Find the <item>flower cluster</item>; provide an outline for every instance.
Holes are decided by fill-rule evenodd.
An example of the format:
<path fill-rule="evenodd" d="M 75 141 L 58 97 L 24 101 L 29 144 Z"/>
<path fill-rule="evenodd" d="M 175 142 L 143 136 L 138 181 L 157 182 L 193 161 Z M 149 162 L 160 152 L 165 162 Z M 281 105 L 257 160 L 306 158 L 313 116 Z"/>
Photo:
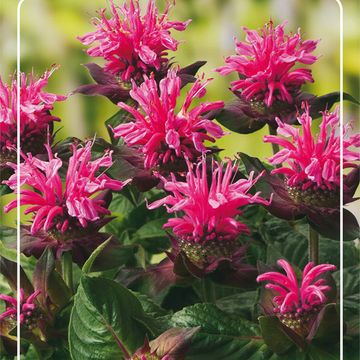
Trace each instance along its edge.
<path fill-rule="evenodd" d="M 127 145 L 139 147 L 145 158 L 144 163 L 145 169 L 174 162 L 185 157 L 195 161 L 206 149 L 203 143 L 207 140 L 212 142 L 224 135 L 221 127 L 211 121 L 206 119 L 206 115 L 201 116 L 209 111 L 223 106 L 223 101 L 204 103 L 190 109 L 191 104 L 195 98 L 200 98 L 205 95 L 208 81 L 202 82 L 197 80 L 186 95 L 184 102 L 177 113 L 176 108 L 180 94 L 181 80 L 175 70 L 169 70 L 167 77 L 161 80 L 158 86 L 153 76 L 145 78 L 144 82 L 138 87 L 134 81 L 130 95 L 139 105 L 143 109 L 143 113 L 125 103 L 119 103 L 119 106 L 133 115 L 136 121 L 118 125 L 114 130 L 115 137 L 122 137 Z"/>
<path fill-rule="evenodd" d="M 27 151 L 38 151 L 38 144 L 42 145 L 47 139 L 48 133 L 51 133 L 51 129 L 53 121 L 59 121 L 59 118 L 52 116 L 50 112 L 53 108 L 55 102 L 66 100 L 65 96 L 58 95 L 46 92 L 42 89 L 47 86 L 49 78 L 55 69 L 48 70 L 37 80 L 33 73 L 27 76 L 21 72 L 19 89 L 20 93 L 20 135 L 22 150 Z M 15 150 L 17 142 L 17 121 L 18 117 L 17 108 L 18 84 L 14 78 L 9 86 L 0 79 L 0 146 L 2 155 Z"/>
<path fill-rule="evenodd" d="M 333 195 L 339 195 L 340 178 L 341 174 L 340 163 L 340 152 L 341 140 L 338 131 L 343 131 L 344 136 L 343 149 L 343 162 L 344 168 L 355 167 L 354 161 L 360 160 L 360 153 L 350 148 L 360 146 L 360 134 L 356 134 L 345 138 L 349 128 L 340 129 L 339 109 L 338 108 L 333 112 L 323 111 L 322 121 L 319 125 L 319 132 L 316 137 L 311 133 L 312 119 L 309 113 L 309 107 L 304 103 L 304 113 L 297 118 L 302 127 L 300 128 L 283 123 L 280 119 L 277 119 L 278 126 L 277 133 L 287 138 L 278 136 L 270 135 L 264 137 L 264 141 L 280 145 L 283 149 L 270 158 L 270 162 L 276 166 L 285 162 L 289 166 L 282 166 L 272 171 L 272 174 L 283 174 L 286 178 L 286 184 L 290 195 L 296 201 L 302 202 L 305 198 L 312 199 L 311 194 L 316 197 L 315 202 L 319 200 L 319 195 L 326 195 L 326 202 Z M 339 202 L 338 198 L 333 201 Z"/>
<path fill-rule="evenodd" d="M 148 208 L 153 209 L 165 204 L 169 213 L 182 213 L 183 216 L 169 219 L 164 228 L 172 228 L 174 233 L 179 240 L 196 243 L 202 243 L 214 240 L 220 241 L 234 240 L 242 233 L 249 233 L 248 227 L 234 218 L 242 212 L 238 208 L 250 204 L 260 204 L 267 205 L 268 201 L 261 198 L 259 192 L 253 195 L 248 192 L 259 178 L 253 179 L 253 174 L 247 179 L 233 180 L 238 168 L 229 159 L 225 167 L 220 163 L 213 161 L 212 165 L 210 182 L 208 178 L 206 159 L 204 158 L 193 170 L 193 165 L 188 161 L 188 171 L 186 177 L 186 182 L 176 180 L 175 174 L 168 180 L 163 178 L 165 190 L 173 194 L 152 203 Z"/>
<path fill-rule="evenodd" d="M 128 81 L 131 79 L 141 80 L 143 74 L 149 74 L 153 71 L 157 71 L 168 67 L 167 50 L 175 51 L 178 46 L 178 42 L 171 35 L 170 30 L 173 29 L 179 31 L 185 30 L 190 21 L 183 22 L 175 21 L 177 22 L 168 21 L 167 16 L 171 6 L 169 0 L 163 14 L 159 16 L 154 0 L 149 0 L 146 12 L 142 17 L 139 0 L 131 0 L 120 7 L 115 5 L 113 0 L 110 0 L 111 19 L 105 16 L 105 9 L 101 10 L 100 17 L 94 20 L 96 30 L 78 38 L 84 45 L 91 45 L 95 43 L 94 47 L 89 48 L 87 52 L 91 57 L 100 57 L 106 60 L 105 70 L 115 75 L 119 75 L 122 81 Z"/>
<path fill-rule="evenodd" d="M 37 297 L 40 293 L 39 289 L 33 293 L 27 298 L 25 298 L 24 291 L 22 288 L 18 291 L 20 292 L 19 296 L 20 304 L 20 318 L 19 320 L 21 325 L 31 325 L 33 315 L 36 309 L 36 305 L 35 302 Z M 10 296 L 4 294 L 0 294 L 0 299 L 6 302 L 7 304 L 6 310 L 0 315 L 0 322 L 7 318 L 17 321 L 16 320 L 18 305 L 17 299 Z"/>
<path fill-rule="evenodd" d="M 69 160 L 66 175 L 65 187 L 64 188 L 58 171 L 64 166 L 62 160 L 52 153 L 51 149 L 47 144 L 48 161 L 41 160 L 29 154 L 22 154 L 24 160 L 19 167 L 14 164 L 9 164 L 16 172 L 5 182 L 12 190 L 17 190 L 17 175 L 20 171 L 21 197 L 20 201 L 21 205 L 28 205 L 25 214 L 34 213 L 31 229 L 32 235 L 42 229 L 46 231 L 53 230 L 63 233 L 72 231 L 79 227 L 86 227 L 89 222 L 93 222 L 110 213 L 108 209 L 104 207 L 104 200 L 95 195 L 106 190 L 120 191 L 127 182 L 114 180 L 104 173 L 97 174 L 101 168 L 109 168 L 112 164 L 111 151 L 96 160 L 91 160 L 91 153 L 92 143 L 88 141 L 84 147 L 72 146 L 72 155 Z M 5 208 L 6 213 L 17 206 L 17 202 L 13 199 Z M 30 186 L 31 189 L 22 187 L 25 185 Z"/>
<path fill-rule="evenodd" d="M 247 100 L 254 100 L 263 101 L 268 108 L 277 100 L 289 103 L 293 103 L 293 98 L 297 93 L 302 85 L 307 82 L 313 82 L 311 70 L 304 68 L 294 68 L 298 63 L 305 64 L 313 64 L 318 58 L 311 53 L 315 50 L 318 41 L 310 40 L 303 41 L 299 30 L 296 34 L 285 35 L 284 30 L 286 23 L 276 26 L 274 26 L 271 20 L 260 32 L 243 28 L 246 33 L 246 41 L 236 41 L 236 55 L 229 56 L 225 59 L 226 65 L 220 67 L 216 70 L 222 75 L 226 75 L 232 72 L 237 72 L 241 78 L 232 82 L 232 92 L 240 91 L 242 96 Z"/>

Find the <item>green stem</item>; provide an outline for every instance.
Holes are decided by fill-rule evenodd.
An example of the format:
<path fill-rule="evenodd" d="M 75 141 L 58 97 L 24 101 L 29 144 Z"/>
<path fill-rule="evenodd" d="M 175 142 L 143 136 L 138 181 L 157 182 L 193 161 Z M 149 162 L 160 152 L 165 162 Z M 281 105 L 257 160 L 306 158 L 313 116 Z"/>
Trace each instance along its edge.
<path fill-rule="evenodd" d="M 205 303 L 206 302 L 215 303 L 216 299 L 215 290 L 213 282 L 209 279 L 205 277 L 202 281 L 203 298 Z"/>
<path fill-rule="evenodd" d="M 278 144 L 271 143 L 273 152 L 274 155 L 279 152 L 280 149 Z M 273 128 L 270 124 L 268 125 L 269 129 L 269 134 L 272 135 L 276 136 L 277 134 L 277 132 L 275 128 Z"/>
<path fill-rule="evenodd" d="M 63 279 L 71 291 L 72 293 L 73 291 L 73 280 L 72 255 L 70 251 L 68 251 L 63 253 L 62 262 Z"/>
<path fill-rule="evenodd" d="M 308 249 L 309 261 L 313 262 L 316 266 L 319 262 L 319 235 L 316 230 L 314 230 L 309 224 L 309 236 Z"/>

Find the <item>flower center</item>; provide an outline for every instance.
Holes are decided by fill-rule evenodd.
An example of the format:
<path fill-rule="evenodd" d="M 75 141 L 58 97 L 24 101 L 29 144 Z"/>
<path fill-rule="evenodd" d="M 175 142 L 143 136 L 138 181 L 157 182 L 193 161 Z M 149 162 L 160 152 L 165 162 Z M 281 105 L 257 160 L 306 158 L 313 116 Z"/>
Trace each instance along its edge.
<path fill-rule="evenodd" d="M 304 189 L 301 183 L 295 186 L 286 185 L 287 190 L 290 197 L 295 203 L 318 207 L 326 207 L 331 208 L 339 206 L 339 193 L 338 189 L 331 190 L 326 188 L 324 189 L 315 186 Z"/>
<path fill-rule="evenodd" d="M 231 258 L 234 253 L 238 250 L 241 245 L 239 241 L 235 239 L 224 239 L 220 240 L 220 237 L 216 238 L 216 237 L 209 240 L 198 242 L 183 240 L 180 241 L 180 248 L 187 256 L 191 261 L 195 263 L 202 264 L 211 263 L 214 259 L 223 258 Z"/>
<path fill-rule="evenodd" d="M 306 337 L 309 332 L 315 317 L 316 317 L 320 310 L 320 307 L 314 305 L 311 309 L 305 310 L 303 308 L 299 308 L 294 311 L 289 311 L 285 313 L 281 313 L 279 308 L 274 308 L 274 312 L 279 319 L 283 324 L 291 329 L 301 336 Z"/>

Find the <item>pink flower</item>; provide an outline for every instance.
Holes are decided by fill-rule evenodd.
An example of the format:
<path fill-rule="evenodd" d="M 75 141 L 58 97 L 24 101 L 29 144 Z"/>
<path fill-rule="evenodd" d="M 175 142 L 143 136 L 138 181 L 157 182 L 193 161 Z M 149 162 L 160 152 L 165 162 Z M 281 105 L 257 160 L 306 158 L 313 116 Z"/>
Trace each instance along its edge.
<path fill-rule="evenodd" d="M 43 91 L 43 88 L 47 86 L 49 78 L 56 68 L 54 67 L 49 71 L 47 71 L 37 80 L 32 72 L 27 78 L 26 74 L 21 73 L 20 93 L 20 135 L 23 148 L 30 149 L 40 143 L 42 144 L 46 138 L 49 127 L 55 121 L 59 121 L 59 118 L 51 115 L 49 111 L 53 110 L 53 106 L 56 101 L 63 101 L 67 97 L 50 93 Z M 14 78 L 10 85 L 3 83 L 0 77 L 0 146 L 2 152 L 13 151 L 16 146 L 17 128 L 17 92 L 18 86 Z"/>
<path fill-rule="evenodd" d="M 32 317 L 33 313 L 36 308 L 35 302 L 36 298 L 40 293 L 39 289 L 33 293 L 26 299 L 25 298 L 24 291 L 21 287 L 20 292 L 20 324 L 24 324 Z M 4 294 L 0 294 L 0 299 L 7 303 L 7 307 L 5 311 L 0 315 L 0 321 L 2 321 L 6 318 L 10 318 L 16 320 L 18 304 L 17 299 L 10 296 Z"/>
<path fill-rule="evenodd" d="M 179 217 L 171 218 L 163 227 L 171 228 L 179 240 L 196 243 L 217 240 L 221 241 L 234 240 L 240 233 L 249 233 L 248 227 L 234 218 L 241 214 L 240 207 L 250 204 L 261 204 L 266 205 L 270 203 L 261 198 L 258 193 L 251 195 L 249 191 L 261 175 L 254 179 L 251 172 L 249 179 L 240 179 L 234 182 L 234 177 L 238 168 L 229 159 L 225 168 L 213 160 L 211 172 L 211 183 L 208 179 L 205 157 L 193 170 L 192 164 L 188 162 L 188 172 L 186 176 L 186 182 L 177 181 L 173 174 L 171 180 L 163 178 L 164 188 L 172 194 L 149 205 L 150 210 L 165 205 L 169 213 L 179 213 Z"/>
<path fill-rule="evenodd" d="M 223 101 L 203 103 L 189 110 L 191 103 L 196 98 L 201 98 L 206 92 L 205 87 L 209 81 L 202 83 L 198 79 L 193 85 L 187 94 L 179 112 L 175 110 L 180 92 L 181 80 L 174 70 L 169 70 L 167 77 L 161 80 L 158 86 L 153 76 L 145 78 L 144 82 L 139 87 L 133 81 L 133 87 L 130 94 L 143 110 L 142 112 L 122 102 L 118 105 L 133 115 L 136 121 L 118 125 L 114 130 L 115 137 L 123 137 L 128 146 L 138 146 L 145 156 L 144 167 L 149 168 L 170 162 L 174 162 L 179 158 L 187 157 L 192 160 L 197 158 L 200 154 L 206 151 L 203 141 L 215 142 L 215 138 L 219 138 L 224 135 L 221 127 L 200 115 L 223 106 Z"/>
<path fill-rule="evenodd" d="M 9 165 L 16 171 L 8 180 L 3 182 L 16 191 L 17 181 L 17 174 L 20 170 L 21 186 L 28 186 L 21 189 L 20 204 L 28 206 L 24 214 L 35 213 L 31 227 L 31 233 L 34 234 L 41 229 L 45 231 L 56 230 L 63 233 L 67 230 L 75 230 L 79 227 L 87 227 L 88 223 L 96 221 L 111 212 L 104 205 L 104 201 L 100 195 L 106 190 L 120 191 L 128 181 L 123 182 L 112 179 L 99 170 L 109 168 L 112 164 L 111 151 L 96 160 L 91 160 L 91 153 L 92 143 L 88 141 L 84 147 L 72 146 L 72 155 L 69 160 L 64 187 L 59 172 L 63 165 L 62 160 L 52 153 L 50 146 L 46 146 L 48 154 L 48 161 L 41 160 L 29 154 L 22 154 L 24 161 L 18 168 L 15 163 Z M 17 206 L 16 199 L 7 205 L 4 209 L 6 213 Z"/>
<path fill-rule="evenodd" d="M 306 265 L 302 274 L 301 284 L 299 284 L 294 271 L 289 263 L 282 259 L 277 262 L 285 271 L 287 275 L 277 272 L 267 272 L 262 274 L 257 277 L 257 281 L 270 281 L 264 288 L 274 291 L 279 294 L 272 299 L 276 307 L 272 310 L 276 313 L 285 314 L 289 313 L 296 314 L 300 314 L 314 310 L 320 306 L 325 304 L 327 300 L 325 293 L 331 290 L 330 286 L 326 285 L 326 280 L 317 278 L 324 273 L 336 270 L 336 266 L 329 264 L 322 264 L 316 266 L 311 262 Z"/>
<path fill-rule="evenodd" d="M 112 17 L 108 19 L 105 15 L 105 9 L 101 9 L 99 18 L 94 19 L 94 23 L 96 30 L 78 38 L 84 45 L 91 45 L 95 43 L 96 45 L 88 49 L 87 53 L 92 57 L 102 57 L 106 60 L 105 70 L 113 74 L 118 74 L 124 82 L 132 79 L 142 79 L 142 74 L 150 74 L 151 71 L 160 70 L 163 66 L 168 64 L 167 54 L 167 50 L 176 51 L 179 43 L 178 41 L 171 37 L 170 30 L 174 29 L 178 31 L 184 31 L 190 22 L 190 20 L 183 22 L 174 22 L 168 21 L 167 16 L 171 6 L 168 0 L 166 8 L 163 14 L 159 16 L 154 0 L 149 0 L 145 15 L 141 16 L 141 12 L 139 0 L 132 0 L 120 7 L 115 5 L 113 0 L 110 0 L 110 8 Z"/>
<path fill-rule="evenodd" d="M 273 165 L 285 163 L 289 164 L 272 171 L 273 174 L 280 173 L 286 176 L 288 186 L 299 188 L 303 190 L 310 189 L 335 190 L 339 188 L 340 182 L 340 136 L 337 134 L 340 129 L 339 109 L 338 108 L 333 112 L 323 112 L 322 120 L 319 126 L 319 132 L 317 136 L 312 135 L 311 131 L 312 119 L 309 114 L 309 108 L 307 104 L 304 104 L 304 113 L 298 118 L 301 128 L 286 124 L 277 118 L 278 127 L 277 131 L 279 135 L 291 138 L 291 140 L 287 140 L 282 137 L 269 135 L 264 137 L 263 141 L 278 144 L 284 148 L 271 158 L 270 161 Z M 349 127 L 344 127 L 343 159 L 345 168 L 357 166 L 352 162 L 360 160 L 360 156 L 359 152 L 351 150 L 351 146 L 360 147 L 360 134 L 356 134 L 349 137 L 345 137 Z"/>
<path fill-rule="evenodd" d="M 226 75 L 232 72 L 237 72 L 241 78 L 231 83 L 231 90 L 236 91 L 240 90 L 243 97 L 247 100 L 263 100 L 265 104 L 269 107 L 277 100 L 283 101 L 289 103 L 293 103 L 293 97 L 304 83 L 313 81 L 311 70 L 303 68 L 297 68 L 293 69 L 298 63 L 307 64 L 313 64 L 318 58 L 311 53 L 316 49 L 318 41 L 310 40 L 302 41 L 301 37 L 300 30 L 295 34 L 285 35 L 284 28 L 287 22 L 275 27 L 271 21 L 259 32 L 245 28 L 242 29 L 246 32 L 246 42 L 236 41 L 236 55 L 229 56 L 225 59 L 226 65 L 220 67 L 216 70 L 222 75 Z"/>

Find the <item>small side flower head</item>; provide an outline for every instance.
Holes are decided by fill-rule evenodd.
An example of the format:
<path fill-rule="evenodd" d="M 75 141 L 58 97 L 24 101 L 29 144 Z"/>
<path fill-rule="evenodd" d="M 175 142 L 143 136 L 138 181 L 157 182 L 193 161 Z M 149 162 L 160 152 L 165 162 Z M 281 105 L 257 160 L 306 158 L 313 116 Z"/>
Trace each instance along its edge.
<path fill-rule="evenodd" d="M 340 149 L 341 145 L 339 131 L 343 131 L 344 136 L 343 151 L 343 162 L 344 168 L 358 167 L 354 162 L 360 160 L 360 153 L 351 148 L 360 147 L 360 134 L 347 136 L 349 126 L 340 129 L 339 107 L 333 112 L 323 111 L 322 120 L 319 125 L 319 131 L 317 135 L 313 135 L 311 131 L 312 121 L 309 106 L 303 103 L 304 113 L 297 118 L 302 127 L 291 126 L 277 119 L 278 127 L 277 131 L 280 136 L 269 135 L 264 137 L 264 141 L 280 145 L 283 149 L 269 159 L 272 165 L 286 164 L 273 170 L 271 174 L 283 174 L 286 179 L 286 185 L 290 196 L 296 202 L 314 206 L 333 207 L 339 206 L 340 179 L 341 175 L 340 161 L 341 157 Z"/>
<path fill-rule="evenodd" d="M 185 157 L 194 162 L 201 154 L 207 151 L 204 142 L 209 141 L 213 142 L 224 134 L 220 126 L 207 119 L 205 113 L 223 106 L 223 101 L 203 103 L 190 109 L 191 104 L 195 98 L 201 98 L 206 92 L 205 88 L 209 80 L 204 82 L 197 80 L 186 95 L 184 102 L 177 113 L 176 108 L 180 94 L 181 80 L 175 70 L 169 70 L 167 77 L 161 80 L 158 86 L 154 76 L 145 77 L 143 83 L 139 86 L 134 82 L 130 95 L 139 105 L 142 111 L 134 108 L 124 103 L 117 104 L 134 116 L 135 121 L 119 125 L 113 130 L 115 137 L 122 137 L 127 145 L 138 148 L 144 155 L 144 168 L 162 167 L 179 162 L 184 162 Z"/>
<path fill-rule="evenodd" d="M 20 298 L 20 320 L 19 318 L 20 324 L 31 328 L 33 324 L 34 320 L 34 316 L 36 313 L 36 306 L 35 302 L 37 297 L 41 292 L 38 290 L 31 294 L 29 297 L 25 298 L 24 291 L 21 287 L 19 296 Z M 0 316 L 0 323 L 6 319 L 7 319 L 16 324 L 16 320 L 18 308 L 18 304 L 17 299 L 10 296 L 4 294 L 0 294 L 0 299 L 6 302 L 6 309 Z"/>
<path fill-rule="evenodd" d="M 139 0 L 130 0 L 121 6 L 115 5 L 114 1 L 110 0 L 110 7 L 111 17 L 105 15 L 106 10 L 102 9 L 98 17 L 93 20 L 96 30 L 78 38 L 83 44 L 92 46 L 87 51 L 88 55 L 92 57 L 102 57 L 105 61 L 105 70 L 114 75 L 118 75 L 122 81 L 129 81 L 130 79 L 141 80 L 144 74 L 149 74 L 153 71 L 158 71 L 169 66 L 169 61 L 167 57 L 167 51 L 176 51 L 178 46 L 179 42 L 171 36 L 171 30 L 184 31 L 191 20 L 184 22 L 177 21 L 173 22 L 168 20 L 168 13 L 171 7 L 170 1 L 168 0 L 164 13 L 160 16 L 154 0 L 149 0 L 145 14 L 142 16 Z"/>
<path fill-rule="evenodd" d="M 230 73 L 235 72 L 239 74 L 240 79 L 236 80 L 231 83 L 231 90 L 234 92 L 240 92 L 241 96 L 248 100 L 263 101 L 268 108 L 276 101 L 291 103 L 303 84 L 314 81 L 310 69 L 295 67 L 299 64 L 312 65 L 318 58 L 312 54 L 316 48 L 318 41 L 312 40 L 302 40 L 300 30 L 294 34 L 285 35 L 284 29 L 287 22 L 274 26 L 272 20 L 259 31 L 243 28 L 246 34 L 246 41 L 236 41 L 236 54 L 225 58 L 226 65 L 220 67 L 216 69 L 221 75 L 226 75 Z"/>
<path fill-rule="evenodd" d="M 326 280 L 319 277 L 327 272 L 336 270 L 336 266 L 329 264 L 321 264 L 316 266 L 311 262 L 306 265 L 303 271 L 300 284 L 292 267 L 286 260 L 281 259 L 276 263 L 285 270 L 286 275 L 279 272 L 267 272 L 262 274 L 257 277 L 257 282 L 267 281 L 265 288 L 278 294 L 273 297 L 273 314 L 279 317 L 280 321 L 287 326 L 301 334 L 306 335 L 314 320 L 327 301 L 326 293 L 330 291 L 331 289 Z"/>
<path fill-rule="evenodd" d="M 21 73 L 19 86 L 14 78 L 9 85 L 4 83 L 0 77 L 0 148 L 1 152 L 0 161 L 0 166 L 5 166 L 7 161 L 15 160 L 16 156 L 15 151 L 17 143 L 17 122 L 18 118 L 17 105 L 18 87 L 20 87 L 20 132 L 21 146 L 22 150 L 26 152 L 30 151 L 35 154 L 43 151 L 43 144 L 51 135 L 54 120 L 55 122 L 61 120 L 50 113 L 56 102 L 66 100 L 65 96 L 49 93 L 44 90 L 48 83 L 49 78 L 56 68 L 55 66 L 51 70 L 47 71 L 37 80 L 33 73 L 28 75 Z"/>

